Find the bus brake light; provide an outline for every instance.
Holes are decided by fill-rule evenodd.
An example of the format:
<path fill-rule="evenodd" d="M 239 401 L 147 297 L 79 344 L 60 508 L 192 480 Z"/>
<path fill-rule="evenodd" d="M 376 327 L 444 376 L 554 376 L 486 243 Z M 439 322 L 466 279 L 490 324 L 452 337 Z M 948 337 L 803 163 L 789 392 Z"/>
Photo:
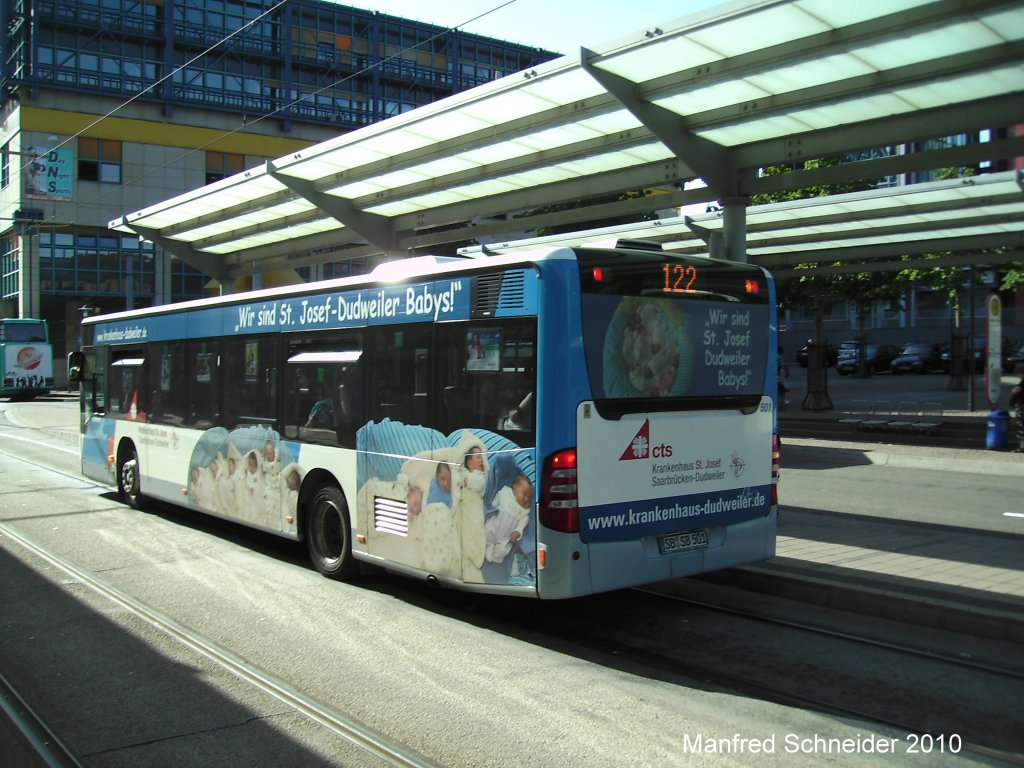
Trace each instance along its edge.
<path fill-rule="evenodd" d="M 579 533 L 579 514 L 577 472 L 577 455 L 575 449 L 570 448 L 551 454 L 545 461 L 542 475 L 540 521 L 543 525 L 554 530 L 570 533 Z"/>
<path fill-rule="evenodd" d="M 745 279 L 745 289 L 747 294 L 756 295 L 760 293 L 760 286 L 757 280 L 753 279 Z"/>

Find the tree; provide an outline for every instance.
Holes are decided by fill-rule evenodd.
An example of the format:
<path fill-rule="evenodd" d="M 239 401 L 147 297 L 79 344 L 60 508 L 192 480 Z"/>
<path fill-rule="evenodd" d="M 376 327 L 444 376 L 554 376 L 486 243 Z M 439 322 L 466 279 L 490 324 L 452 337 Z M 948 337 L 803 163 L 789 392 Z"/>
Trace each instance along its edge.
<path fill-rule="evenodd" d="M 819 350 L 818 356 L 822 356 L 825 345 L 822 330 L 824 311 L 842 301 L 854 301 L 857 307 L 859 329 L 863 330 L 865 312 L 875 301 L 896 298 L 900 290 L 884 273 L 872 272 L 845 274 L 822 274 L 817 263 L 797 264 L 795 276 L 779 282 L 780 305 L 785 306 L 803 305 L 813 310 L 815 321 L 815 334 L 814 345 Z M 874 189 L 874 180 L 861 180 L 840 184 L 810 186 L 782 192 L 754 196 L 750 202 L 756 204 L 813 198 Z M 801 167 L 806 170 L 840 165 L 840 158 L 826 158 L 806 161 Z M 761 171 L 762 175 L 769 176 L 795 172 L 794 165 L 768 166 Z M 866 345 L 862 343 L 859 350 L 860 360 L 858 375 L 867 375 Z"/>
<path fill-rule="evenodd" d="M 896 276 L 896 281 L 901 284 L 914 286 L 925 285 L 946 296 L 952 309 L 952 319 L 950 357 L 951 363 L 949 388 L 955 390 L 966 389 L 964 377 L 973 360 L 972 342 L 965 343 L 966 333 L 963 328 L 964 298 L 972 271 L 961 266 L 945 266 L 938 264 L 932 267 L 902 269 Z M 1024 264 L 1014 263 L 1002 270 L 1002 278 L 998 290 L 1005 291 L 1024 286 Z M 936 177 L 940 180 L 952 179 L 975 175 L 975 169 L 970 167 L 954 167 L 937 170 Z M 949 252 L 923 255 L 923 259 L 938 259 L 951 256 Z M 978 254 L 977 262 L 985 263 L 985 251 Z M 1004 249 L 995 249 L 992 253 L 999 253 Z"/>

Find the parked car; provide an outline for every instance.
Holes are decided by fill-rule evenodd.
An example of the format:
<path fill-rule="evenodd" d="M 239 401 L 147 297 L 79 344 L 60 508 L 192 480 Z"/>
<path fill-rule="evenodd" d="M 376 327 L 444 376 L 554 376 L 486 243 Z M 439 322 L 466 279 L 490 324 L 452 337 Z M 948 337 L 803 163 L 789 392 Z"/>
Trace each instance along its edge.
<path fill-rule="evenodd" d="M 855 341 L 845 341 L 840 344 L 837 353 L 837 357 L 836 364 L 845 358 L 851 355 L 856 355 L 856 353 L 859 348 L 859 342 Z"/>
<path fill-rule="evenodd" d="M 974 368 L 975 373 L 979 373 L 983 371 L 985 366 L 986 348 L 986 339 L 982 337 L 974 338 L 973 348 Z M 947 348 L 942 354 L 941 359 L 941 368 L 944 373 L 949 373 L 951 370 L 951 349 Z"/>
<path fill-rule="evenodd" d="M 889 372 L 891 363 L 899 354 L 899 349 L 892 345 L 881 345 L 868 343 L 865 352 L 866 369 L 872 373 Z M 837 364 L 837 370 L 840 375 L 845 375 L 857 372 L 860 361 L 858 350 L 854 349 L 851 353 L 841 358 Z"/>
<path fill-rule="evenodd" d="M 1006 358 L 1004 362 L 1004 372 L 1009 373 L 1015 373 L 1019 366 L 1024 366 L 1024 344 L 1017 351 Z"/>
<path fill-rule="evenodd" d="M 838 346 L 826 342 L 824 346 L 825 347 L 826 357 L 825 366 L 832 366 L 836 364 L 838 360 Z M 809 338 L 808 344 L 797 352 L 796 359 L 797 363 L 802 367 L 807 368 L 810 349 L 813 343 Z"/>
<path fill-rule="evenodd" d="M 923 342 L 913 342 L 905 345 L 898 356 L 890 364 L 890 369 L 893 374 L 899 374 L 909 372 L 923 374 L 941 370 L 942 364 L 942 349 L 940 345 Z"/>

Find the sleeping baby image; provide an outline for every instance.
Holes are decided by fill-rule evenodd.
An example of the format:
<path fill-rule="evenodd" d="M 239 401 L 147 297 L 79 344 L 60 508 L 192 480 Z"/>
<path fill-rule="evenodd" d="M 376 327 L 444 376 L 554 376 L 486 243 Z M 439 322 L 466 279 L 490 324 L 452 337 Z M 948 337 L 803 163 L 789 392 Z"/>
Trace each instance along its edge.
<path fill-rule="evenodd" d="M 411 427 L 385 419 L 381 424 L 368 423 L 359 433 L 369 448 L 361 453 L 358 527 L 367 529 L 367 551 L 429 573 L 468 583 L 532 584 L 535 549 L 532 453 L 518 448 L 505 437 L 479 430 L 463 430 L 445 439 L 423 427 Z M 420 438 L 441 446 L 418 451 L 401 463 L 371 460 L 375 457 L 393 458 Z M 404 507 L 404 519 L 397 522 L 397 510 Z"/>

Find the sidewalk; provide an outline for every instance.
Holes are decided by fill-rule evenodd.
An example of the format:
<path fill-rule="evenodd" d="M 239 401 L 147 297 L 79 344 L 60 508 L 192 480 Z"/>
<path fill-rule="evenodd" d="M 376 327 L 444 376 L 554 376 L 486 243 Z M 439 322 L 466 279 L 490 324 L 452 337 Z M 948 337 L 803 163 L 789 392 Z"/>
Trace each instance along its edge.
<path fill-rule="evenodd" d="M 842 439 L 783 437 L 781 444 L 781 467 L 785 468 L 787 450 L 791 448 L 822 449 L 856 452 L 859 458 L 876 465 L 932 469 L 943 471 L 1015 477 L 1020 477 L 1024 482 L 1024 455 L 1010 451 L 986 450 L 983 446 L 978 448 L 963 448 L 923 444 L 928 436 L 921 436 L 917 444 L 884 442 L 886 435 L 882 434 L 854 433 L 848 429 L 849 435 Z"/>
<path fill-rule="evenodd" d="M 996 640 L 1024 643 L 1024 522 L 1019 536 L 948 526 L 834 513 L 791 510 L 782 505 L 776 557 L 765 563 L 711 575 L 708 580 L 808 603 Z M 780 415 L 782 473 L 785 477 L 786 457 L 819 457 L 827 450 L 840 460 L 848 451 L 851 462 L 1019 478 L 1024 493 L 1024 454 L 985 449 L 985 432 L 988 413 L 984 392 L 977 393 L 986 409 L 978 412 L 956 407 L 968 394 L 946 390 L 948 376 L 877 376 L 865 379 L 828 380 L 836 411 L 809 411 L 792 407 Z M 892 434 L 855 431 L 836 423 L 844 403 L 871 397 L 893 399 L 932 398 L 945 404 L 944 419 L 973 423 L 978 447 L 950 447 L 924 434 L 891 443 Z M 787 427 L 816 420 L 828 425 L 829 439 L 787 436 Z M 1003 377 L 1002 400 L 1005 408 L 1006 396 L 1016 377 Z M 789 397 L 796 403 L 800 393 L 791 374 Z"/>
<path fill-rule="evenodd" d="M 848 407 L 852 400 L 879 400 L 897 403 L 902 400 L 923 400 L 939 402 L 949 415 L 959 417 L 984 417 L 990 410 L 984 373 L 974 374 L 973 383 L 969 377 L 965 377 L 954 387 L 949 374 L 937 373 L 896 375 L 886 372 L 862 378 L 852 375 L 839 375 L 835 367 L 827 368 L 826 389 L 836 412 Z M 786 386 L 791 390 L 787 397 L 790 401 L 789 413 L 794 414 L 798 412 L 811 413 L 806 407 L 808 369 L 789 362 Z M 1006 409 L 1009 391 L 1020 378 L 1012 374 L 1003 374 L 1000 379 L 1000 394 L 997 407 Z"/>
<path fill-rule="evenodd" d="M 775 558 L 769 562 L 713 575 L 710 580 L 808 603 L 991 639 L 1024 643 L 1024 524 L 1020 536 L 863 516 L 789 510 L 783 505 Z M 983 375 L 975 376 L 972 388 L 951 389 L 949 375 L 879 374 L 864 378 L 838 375 L 834 368 L 826 371 L 826 398 L 807 397 L 807 370 L 791 364 L 786 405 L 779 415 L 782 472 L 784 478 L 787 452 L 792 456 L 831 451 L 840 458 L 848 450 L 851 459 L 872 464 L 1021 478 L 1024 492 L 1024 454 L 985 448 L 990 407 Z M 859 430 L 838 420 L 862 403 L 895 410 L 903 403 L 936 403 L 942 408 L 942 428 L 933 434 Z M 1003 375 L 996 410 L 1006 409 L 1009 392 L 1019 378 Z M 1006 448 L 1017 446 L 1011 424 Z M 814 408 L 831 400 L 832 409 Z"/>
<path fill-rule="evenodd" d="M 934 447 L 976 449 L 984 454 L 985 460 L 1002 455 L 1004 451 L 987 451 L 986 446 L 989 413 L 994 410 L 1007 410 L 1010 390 L 1018 380 L 1014 375 L 1001 376 L 999 397 L 994 409 L 989 406 L 984 376 L 974 376 L 973 393 L 967 380 L 960 382 L 960 388 L 952 390 L 950 376 L 943 374 L 878 374 L 865 378 L 839 375 L 833 367 L 826 371 L 825 394 L 808 395 L 808 370 L 791 364 L 785 404 L 779 414 L 779 427 L 784 443 L 794 438 L 817 438 L 841 442 L 898 444 Z M 927 433 L 906 430 L 860 429 L 838 421 L 854 412 L 869 408 L 896 420 L 900 409 L 908 407 L 940 412 L 937 417 L 928 416 L 928 420 L 938 422 L 941 426 Z M 1008 423 L 1007 448 L 1016 447 L 1013 425 Z"/>

